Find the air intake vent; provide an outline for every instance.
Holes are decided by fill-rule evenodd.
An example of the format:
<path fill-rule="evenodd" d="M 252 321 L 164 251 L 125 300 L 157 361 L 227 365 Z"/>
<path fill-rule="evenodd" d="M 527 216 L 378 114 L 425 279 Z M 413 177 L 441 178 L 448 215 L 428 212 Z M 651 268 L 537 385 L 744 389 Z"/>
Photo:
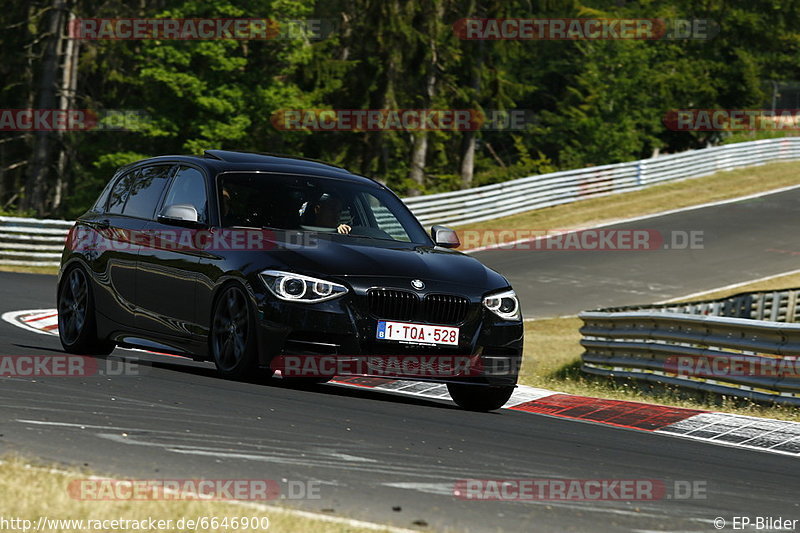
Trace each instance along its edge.
<path fill-rule="evenodd" d="M 370 314 L 381 319 L 422 322 L 438 324 L 460 324 L 467 318 L 470 306 L 469 300 L 460 296 L 444 294 L 430 294 L 421 302 L 416 294 L 408 291 L 388 289 L 370 289 L 367 294 L 368 307 Z"/>
<path fill-rule="evenodd" d="M 424 301 L 424 312 L 425 320 L 429 322 L 441 324 L 457 324 L 462 322 L 466 319 L 469 309 L 470 303 L 468 299 L 459 296 L 443 294 L 431 294 L 426 297 Z"/>
<path fill-rule="evenodd" d="M 378 318 L 394 320 L 420 320 L 419 311 L 419 300 L 416 294 L 406 291 L 383 289 L 370 289 L 367 294 L 369 312 Z"/>

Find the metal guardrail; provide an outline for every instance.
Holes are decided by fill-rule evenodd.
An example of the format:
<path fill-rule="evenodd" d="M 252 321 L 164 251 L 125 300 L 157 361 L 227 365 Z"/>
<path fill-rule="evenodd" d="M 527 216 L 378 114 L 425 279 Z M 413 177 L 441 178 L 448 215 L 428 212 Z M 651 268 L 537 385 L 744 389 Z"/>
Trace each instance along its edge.
<path fill-rule="evenodd" d="M 739 294 L 727 298 L 679 304 L 614 308 L 585 312 L 578 315 L 583 321 L 581 344 L 585 349 L 582 359 L 582 370 L 589 374 L 638 379 L 757 400 L 800 405 L 800 289 L 779 291 L 765 291 Z"/>
<path fill-rule="evenodd" d="M 455 226 L 494 219 L 530 210 L 567 203 L 589 198 L 640 189 L 661 182 L 708 175 L 720 171 L 759 165 L 765 163 L 800 159 L 800 136 L 732 144 L 662 156 L 655 158 L 533 176 L 481 187 L 403 199 L 411 210 L 425 225 L 440 224 Z"/>
<path fill-rule="evenodd" d="M 600 196 L 635 190 L 665 181 L 704 176 L 720 171 L 759 165 L 770 162 L 800 160 L 800 136 L 732 144 L 662 156 L 655 158 L 526 177 L 492 185 L 456 191 L 409 198 L 403 200 L 424 225 L 443 224 L 455 226 L 499 218 L 522 212 Z M 0 265 L 57 266 L 63 242 L 71 223 L 66 221 L 0 217 Z"/>
<path fill-rule="evenodd" d="M 605 308 L 602 312 L 620 312 L 643 311 L 666 312 L 685 314 L 728 317 L 791 323 L 800 322 L 800 289 L 790 289 L 778 291 L 760 291 L 740 293 L 729 297 L 691 302 Z"/>
<path fill-rule="evenodd" d="M 58 266 L 68 231 L 74 222 L 59 220 L 7 217 L 0 216 L 0 265 L 19 266 Z"/>

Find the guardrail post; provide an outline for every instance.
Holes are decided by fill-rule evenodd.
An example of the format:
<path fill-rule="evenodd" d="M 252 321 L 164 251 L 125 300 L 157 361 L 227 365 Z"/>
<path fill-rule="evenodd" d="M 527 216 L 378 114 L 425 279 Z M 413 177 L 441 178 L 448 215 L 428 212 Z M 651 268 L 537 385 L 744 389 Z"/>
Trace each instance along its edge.
<path fill-rule="evenodd" d="M 787 302 L 786 315 L 785 322 L 789 323 L 793 323 L 795 322 L 798 291 L 793 290 L 788 292 L 787 297 Z"/>
<path fill-rule="evenodd" d="M 781 297 L 781 293 L 775 292 L 772 297 L 772 306 L 771 310 L 770 321 L 777 322 L 779 318 L 780 307 Z"/>
<path fill-rule="evenodd" d="M 643 160 L 639 160 L 637 164 L 636 180 L 636 184 L 637 186 L 641 186 L 643 182 L 643 176 L 645 169 L 645 161 Z"/>

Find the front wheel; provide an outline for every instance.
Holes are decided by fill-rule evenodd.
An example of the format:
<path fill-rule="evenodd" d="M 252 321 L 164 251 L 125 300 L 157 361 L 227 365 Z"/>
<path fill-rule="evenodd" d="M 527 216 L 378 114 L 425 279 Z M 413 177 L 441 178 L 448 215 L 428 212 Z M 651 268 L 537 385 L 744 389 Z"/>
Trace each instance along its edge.
<path fill-rule="evenodd" d="M 457 383 L 448 383 L 447 386 L 451 397 L 456 404 L 465 410 L 486 412 L 498 409 L 504 405 L 510 398 L 514 390 L 514 386 L 493 387 L 481 385 L 476 385 Z"/>
<path fill-rule="evenodd" d="M 251 306 L 243 289 L 238 285 L 230 285 L 223 289 L 216 301 L 214 308 L 209 342 L 210 350 L 219 374 L 227 379 L 242 380 L 260 377 L 260 371 L 258 367 L 258 354 L 255 330 L 255 321 Z"/>
<path fill-rule="evenodd" d="M 99 355 L 109 355 L 114 349 L 116 344 L 106 339 L 98 339 L 93 295 L 88 277 L 82 268 L 78 266 L 73 266 L 64 275 L 58 290 L 57 302 L 58 322 L 58 332 L 62 346 L 66 352 L 76 354 Z"/>

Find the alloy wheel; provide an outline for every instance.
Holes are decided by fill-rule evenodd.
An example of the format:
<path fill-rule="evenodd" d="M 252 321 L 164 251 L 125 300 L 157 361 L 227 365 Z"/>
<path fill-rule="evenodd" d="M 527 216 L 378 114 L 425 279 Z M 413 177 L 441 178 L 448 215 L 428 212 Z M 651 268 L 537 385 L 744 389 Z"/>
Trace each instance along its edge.
<path fill-rule="evenodd" d="M 244 293 L 237 287 L 231 287 L 221 295 L 213 321 L 211 342 L 214 358 L 221 371 L 230 371 L 236 368 L 242 360 L 246 356 L 249 332 L 249 309 Z"/>
<path fill-rule="evenodd" d="M 88 285 L 86 276 L 80 268 L 73 268 L 62 285 L 58 311 L 58 323 L 59 331 L 63 339 L 69 344 L 75 343 L 83 331 L 87 320 L 88 298 Z"/>

